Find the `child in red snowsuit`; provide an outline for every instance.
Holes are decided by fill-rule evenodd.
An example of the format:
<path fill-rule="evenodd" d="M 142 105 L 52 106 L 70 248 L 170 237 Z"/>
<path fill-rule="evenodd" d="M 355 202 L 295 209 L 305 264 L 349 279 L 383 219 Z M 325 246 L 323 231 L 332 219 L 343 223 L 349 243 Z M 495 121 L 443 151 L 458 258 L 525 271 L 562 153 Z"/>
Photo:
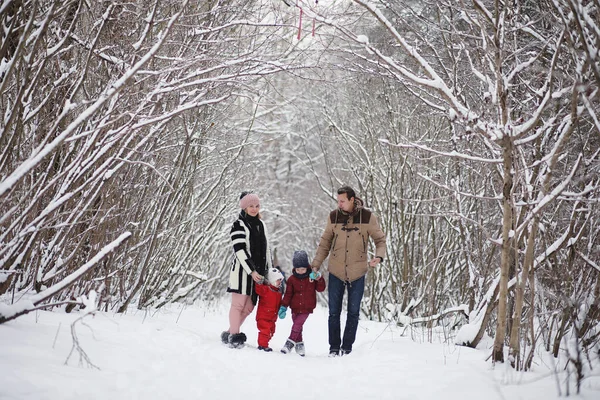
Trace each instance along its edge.
<path fill-rule="evenodd" d="M 257 326 L 259 331 L 258 338 L 258 349 L 268 352 L 273 351 L 269 346 L 269 342 L 275 332 L 275 327 L 279 309 L 281 304 L 282 294 L 281 285 L 283 281 L 283 274 L 276 268 L 271 268 L 267 271 L 266 278 L 263 283 L 255 286 L 256 293 L 258 294 L 258 304 L 256 316 Z"/>
<path fill-rule="evenodd" d="M 305 356 L 305 349 L 302 336 L 303 326 L 308 317 L 316 307 L 316 293 L 324 291 L 326 287 L 325 281 L 321 275 L 311 271 L 311 267 L 308 260 L 308 255 L 304 250 L 294 251 L 292 275 L 288 278 L 286 291 L 282 301 L 279 313 L 280 318 L 284 319 L 288 305 L 291 308 L 293 324 L 290 335 L 284 346 L 281 350 L 282 353 L 287 354 L 295 347 L 297 353 L 301 356 Z"/>

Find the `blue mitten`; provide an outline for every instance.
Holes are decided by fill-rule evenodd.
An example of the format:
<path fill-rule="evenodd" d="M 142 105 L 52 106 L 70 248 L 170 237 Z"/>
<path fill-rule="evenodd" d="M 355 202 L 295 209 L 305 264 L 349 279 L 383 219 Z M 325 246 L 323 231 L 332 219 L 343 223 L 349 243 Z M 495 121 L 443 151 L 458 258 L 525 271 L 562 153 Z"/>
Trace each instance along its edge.
<path fill-rule="evenodd" d="M 278 315 L 280 319 L 284 319 L 286 315 L 287 307 L 283 306 L 280 306 L 280 308 L 278 312 Z"/>
<path fill-rule="evenodd" d="M 313 271 L 313 272 L 310 273 L 309 278 L 313 280 L 318 280 L 321 276 L 322 275 L 318 272 Z"/>

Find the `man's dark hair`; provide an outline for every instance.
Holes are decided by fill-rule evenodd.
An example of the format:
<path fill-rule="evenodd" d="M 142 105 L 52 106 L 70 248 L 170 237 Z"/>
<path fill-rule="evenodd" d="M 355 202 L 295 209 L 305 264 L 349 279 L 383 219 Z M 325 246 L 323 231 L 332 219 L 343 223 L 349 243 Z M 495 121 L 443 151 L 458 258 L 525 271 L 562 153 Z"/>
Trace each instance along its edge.
<path fill-rule="evenodd" d="M 339 195 L 342 194 L 346 194 L 346 195 L 348 199 L 355 198 L 356 196 L 354 189 L 353 189 L 349 186 L 342 186 L 337 190 L 337 194 Z"/>

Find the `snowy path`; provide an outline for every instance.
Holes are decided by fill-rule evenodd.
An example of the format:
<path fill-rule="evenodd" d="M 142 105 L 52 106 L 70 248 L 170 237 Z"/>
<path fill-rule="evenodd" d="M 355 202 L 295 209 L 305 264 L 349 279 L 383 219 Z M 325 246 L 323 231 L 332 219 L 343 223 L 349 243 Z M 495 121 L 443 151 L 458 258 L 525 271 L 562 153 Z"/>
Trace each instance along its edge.
<path fill-rule="evenodd" d="M 89 328 L 79 324 L 77 330 L 82 346 L 91 360 L 100 370 L 78 366 L 78 356 L 73 356 L 66 367 L 64 362 L 71 348 L 70 324 L 80 315 L 40 311 L 0 326 L 0 400 L 87 399 L 279 399 L 422 399 L 484 399 L 489 400 L 512 399 L 559 399 L 555 376 L 541 365 L 538 372 L 520 374 L 503 365 L 494 368 L 485 360 L 489 351 L 426 342 L 422 337 L 417 340 L 400 336 L 400 330 L 380 323 L 361 320 L 354 351 L 349 357 L 327 358 L 326 309 L 317 309 L 305 326 L 306 358 L 294 354 L 284 355 L 278 352 L 289 333 L 291 317 L 278 322 L 276 334 L 271 343 L 276 352 L 266 354 L 251 347 L 240 350 L 229 349 L 219 343 L 219 334 L 226 325 L 226 311 L 205 311 L 189 307 L 182 311 L 174 308 L 145 318 L 143 312 L 124 315 L 102 314 L 86 319 Z M 253 313 L 243 327 L 253 347 L 257 338 Z M 589 381 L 583 399 L 598 398 L 600 384 L 595 381 Z M 595 382 L 596 390 L 589 389 Z"/>

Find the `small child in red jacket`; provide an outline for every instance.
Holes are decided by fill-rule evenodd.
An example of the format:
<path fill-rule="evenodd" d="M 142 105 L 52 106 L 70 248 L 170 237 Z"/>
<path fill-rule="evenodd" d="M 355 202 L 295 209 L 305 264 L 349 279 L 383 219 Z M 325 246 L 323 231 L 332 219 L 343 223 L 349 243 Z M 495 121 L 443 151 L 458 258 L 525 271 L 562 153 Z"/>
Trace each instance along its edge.
<path fill-rule="evenodd" d="M 303 326 L 308 317 L 314 310 L 317 302 L 316 293 L 324 291 L 326 286 L 325 281 L 319 273 L 315 272 L 311 272 L 311 267 L 308 260 L 308 255 L 304 250 L 294 251 L 292 275 L 287 279 L 287 287 L 279 311 L 279 318 L 285 318 L 286 311 L 288 306 L 291 307 L 293 324 L 290 335 L 284 346 L 281 350 L 282 353 L 287 354 L 295 347 L 297 353 L 301 356 L 305 356 L 305 349 L 302 336 Z"/>
<path fill-rule="evenodd" d="M 267 271 L 266 278 L 263 283 L 255 286 L 256 293 L 258 294 L 258 304 L 256 316 L 257 326 L 259 331 L 258 338 L 258 349 L 267 352 L 273 351 L 269 346 L 269 342 L 275 332 L 275 326 L 282 297 L 281 285 L 284 277 L 280 270 L 276 268 L 271 268 Z"/>

